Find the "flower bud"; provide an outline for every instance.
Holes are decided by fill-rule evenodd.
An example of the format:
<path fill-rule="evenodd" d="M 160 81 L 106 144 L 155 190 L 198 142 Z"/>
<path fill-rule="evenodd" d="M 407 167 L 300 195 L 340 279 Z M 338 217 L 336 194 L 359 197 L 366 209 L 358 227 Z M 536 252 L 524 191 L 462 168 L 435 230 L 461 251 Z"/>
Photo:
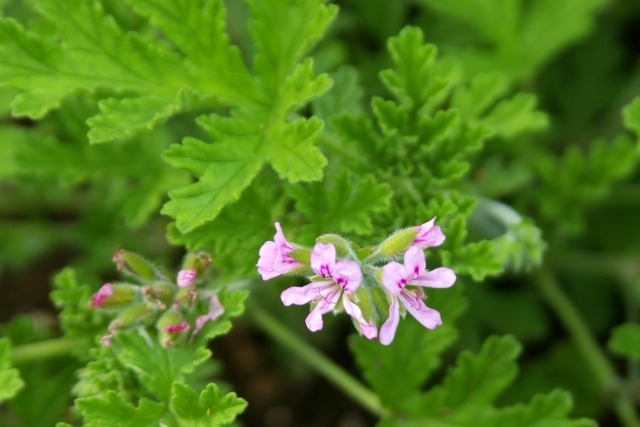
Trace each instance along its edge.
<path fill-rule="evenodd" d="M 113 261 L 116 265 L 118 270 L 127 272 L 135 276 L 140 278 L 144 281 L 149 281 L 153 279 L 155 270 L 154 265 L 142 257 L 134 253 L 124 250 L 118 250 L 113 256 Z"/>
<path fill-rule="evenodd" d="M 200 252 L 196 253 L 188 253 L 183 261 L 182 270 L 191 270 L 195 271 L 195 275 L 198 277 L 202 275 L 205 271 L 211 264 L 211 257 L 208 253 L 204 252 Z"/>
<path fill-rule="evenodd" d="M 339 258 L 346 258 L 352 251 L 351 246 L 352 246 L 351 242 L 344 238 L 336 234 L 325 234 L 316 238 L 316 243 L 331 244 L 336 248 L 336 253 Z"/>
<path fill-rule="evenodd" d="M 197 294 L 197 290 L 193 287 L 186 287 L 182 288 L 179 288 L 175 295 L 175 301 L 173 305 L 174 308 L 183 305 L 189 306 L 195 301 Z"/>
<path fill-rule="evenodd" d="M 155 282 L 147 287 L 143 287 L 143 292 L 145 296 L 153 300 L 159 301 L 166 305 L 170 304 L 174 299 L 174 295 L 176 290 L 175 286 L 165 282 Z"/>
<path fill-rule="evenodd" d="M 152 321 L 157 311 L 156 307 L 153 305 L 145 302 L 141 302 L 130 306 L 120 312 L 120 313 L 111 324 L 109 329 L 114 331 L 132 326 L 148 324 Z"/>
<path fill-rule="evenodd" d="M 136 298 L 139 291 L 137 286 L 125 284 L 114 284 L 106 283 L 100 288 L 98 292 L 91 297 L 91 302 L 90 304 L 92 308 L 112 309 L 116 309 L 125 307 L 132 303 Z"/>
<path fill-rule="evenodd" d="M 160 317 L 156 323 L 156 327 L 158 331 L 161 343 L 165 348 L 173 346 L 180 338 L 186 336 L 186 332 L 190 329 L 190 325 L 186 322 L 185 323 L 183 316 L 177 311 L 171 310 L 166 312 Z"/>
<path fill-rule="evenodd" d="M 385 257 L 393 257 L 406 251 L 414 241 L 418 233 L 418 227 L 412 227 L 399 230 L 394 233 L 381 243 L 376 254 Z"/>
<path fill-rule="evenodd" d="M 196 270 L 180 270 L 177 275 L 176 282 L 178 286 L 182 288 L 192 286 L 196 278 L 197 274 Z"/>

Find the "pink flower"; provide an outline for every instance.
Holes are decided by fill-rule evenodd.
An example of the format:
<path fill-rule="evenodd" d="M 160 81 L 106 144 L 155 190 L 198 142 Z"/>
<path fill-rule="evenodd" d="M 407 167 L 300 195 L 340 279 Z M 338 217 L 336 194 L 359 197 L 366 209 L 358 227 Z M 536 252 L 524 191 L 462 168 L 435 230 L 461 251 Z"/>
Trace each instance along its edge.
<path fill-rule="evenodd" d="M 320 279 L 302 287 L 291 287 L 282 292 L 281 299 L 284 305 L 302 305 L 312 302 L 317 303 L 306 319 L 306 324 L 310 331 L 314 332 L 323 328 L 322 316 L 330 311 L 334 310 L 341 296 L 344 309 L 348 314 L 360 324 L 361 333 L 371 340 L 377 336 L 377 330 L 375 326 L 365 320 L 359 307 L 352 301 L 350 296 L 358 289 L 362 280 L 362 273 L 358 264 L 352 261 L 344 260 L 336 262 L 336 250 L 333 244 L 317 243 L 312 250 L 310 258 L 311 267 Z"/>
<path fill-rule="evenodd" d="M 304 266 L 293 259 L 289 254 L 294 248 L 286 239 L 278 222 L 275 223 L 276 233 L 274 236 L 274 241 L 268 241 L 263 244 L 259 252 L 260 257 L 257 264 L 258 271 L 262 276 L 263 280 L 267 280 L 289 272 Z"/>
<path fill-rule="evenodd" d="M 109 283 L 105 283 L 98 291 L 98 292 L 91 297 L 91 302 L 90 304 L 92 308 L 100 308 L 104 304 L 105 300 L 113 295 L 113 286 Z"/>
<path fill-rule="evenodd" d="M 205 322 L 214 321 L 224 314 L 224 309 L 216 295 L 211 297 L 210 304 L 209 312 L 207 314 L 199 316 L 196 320 L 196 325 L 193 332 L 192 336 L 197 334 L 203 327 L 207 323 Z"/>
<path fill-rule="evenodd" d="M 439 246 L 445 241 L 445 237 L 441 230 L 440 226 L 433 226 L 436 219 L 435 216 L 433 219 L 417 227 L 418 233 L 411 245 L 413 247 L 424 247 L 422 248 Z"/>
<path fill-rule="evenodd" d="M 177 285 L 182 288 L 191 286 L 196 278 L 197 272 L 194 270 L 180 270 L 177 275 Z"/>
<path fill-rule="evenodd" d="M 406 251 L 404 258 L 404 265 L 394 262 L 390 262 L 383 267 L 382 278 L 383 285 L 393 298 L 389 310 L 389 317 L 382 326 L 380 330 L 380 342 L 385 345 L 390 344 L 395 335 L 399 320 L 400 313 L 399 308 L 399 301 L 403 304 L 408 312 L 427 328 L 432 329 L 442 324 L 440 313 L 436 310 L 427 307 L 422 300 L 426 297 L 421 287 L 444 288 L 452 286 L 456 280 L 456 276 L 452 269 L 443 267 L 430 271 L 426 271 L 426 261 L 422 249 L 414 245 Z M 408 284 L 419 288 L 407 289 Z"/>

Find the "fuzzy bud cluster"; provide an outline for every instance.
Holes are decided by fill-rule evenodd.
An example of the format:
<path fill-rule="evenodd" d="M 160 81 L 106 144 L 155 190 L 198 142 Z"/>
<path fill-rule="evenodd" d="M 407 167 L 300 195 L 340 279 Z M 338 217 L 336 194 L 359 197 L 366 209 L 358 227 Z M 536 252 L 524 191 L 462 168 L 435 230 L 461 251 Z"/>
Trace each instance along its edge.
<path fill-rule="evenodd" d="M 196 335 L 207 322 L 214 321 L 225 312 L 217 296 L 202 292 L 197 288 L 198 281 L 211 263 L 210 255 L 204 253 L 188 254 L 185 258 L 182 268 L 175 277 L 171 277 L 140 256 L 129 251 L 118 250 L 113 258 L 118 270 L 135 280 L 138 284 L 128 283 L 105 283 L 91 298 L 89 304 L 92 309 L 107 310 L 113 312 L 114 318 L 109 325 L 108 332 L 100 341 L 107 346 L 111 346 L 111 339 L 118 331 L 134 327 L 154 328 L 161 343 L 165 348 L 179 344 Z M 208 310 L 202 315 L 202 307 Z"/>
<path fill-rule="evenodd" d="M 448 288 L 456 282 L 456 276 L 452 269 L 444 267 L 427 270 L 423 248 L 440 246 L 446 239 L 434 218 L 419 226 L 401 229 L 376 246 L 361 248 L 343 237 L 335 234 L 326 234 L 318 237 L 312 249 L 287 241 L 279 223 L 275 223 L 276 233 L 273 241 L 266 242 L 260 249 L 257 267 L 264 281 L 282 275 L 306 275 L 310 283 L 301 287 L 291 287 L 282 292 L 281 297 L 284 306 L 310 304 L 311 309 L 305 324 L 312 333 L 323 328 L 323 314 L 345 312 L 351 317 L 358 332 L 370 340 L 377 339 L 384 345 L 390 344 L 395 336 L 400 318 L 408 312 L 426 328 L 432 329 L 442 324 L 440 313 L 424 304 L 426 296 L 424 288 Z M 396 261 L 403 258 L 403 265 Z"/>

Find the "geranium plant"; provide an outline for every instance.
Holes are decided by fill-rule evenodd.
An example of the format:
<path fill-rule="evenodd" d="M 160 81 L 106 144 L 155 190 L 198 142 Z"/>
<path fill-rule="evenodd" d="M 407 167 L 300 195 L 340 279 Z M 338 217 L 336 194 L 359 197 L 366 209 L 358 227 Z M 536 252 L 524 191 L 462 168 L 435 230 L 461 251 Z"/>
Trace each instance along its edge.
<path fill-rule="evenodd" d="M 640 325 L 640 220 L 637 164 L 640 128 L 638 49 L 632 35 L 639 22 L 640 6 L 623 0 L 401 0 L 0 0 L 0 237 L 0 427 L 78 426 L 365 425 L 408 427 L 640 426 Z"/>

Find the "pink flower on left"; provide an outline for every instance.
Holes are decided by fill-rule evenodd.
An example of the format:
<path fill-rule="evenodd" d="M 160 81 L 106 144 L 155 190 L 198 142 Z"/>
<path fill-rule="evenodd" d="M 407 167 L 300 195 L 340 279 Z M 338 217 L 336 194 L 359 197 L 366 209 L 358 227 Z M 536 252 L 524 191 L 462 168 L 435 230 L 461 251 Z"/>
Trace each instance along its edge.
<path fill-rule="evenodd" d="M 275 223 L 276 233 L 274 236 L 274 241 L 268 241 L 263 244 L 259 252 L 260 257 L 257 264 L 258 270 L 264 281 L 287 273 L 302 267 L 304 267 L 304 265 L 296 261 L 290 256 L 290 252 L 294 249 L 293 245 L 287 241 L 282 231 L 280 224 L 277 222 Z"/>

